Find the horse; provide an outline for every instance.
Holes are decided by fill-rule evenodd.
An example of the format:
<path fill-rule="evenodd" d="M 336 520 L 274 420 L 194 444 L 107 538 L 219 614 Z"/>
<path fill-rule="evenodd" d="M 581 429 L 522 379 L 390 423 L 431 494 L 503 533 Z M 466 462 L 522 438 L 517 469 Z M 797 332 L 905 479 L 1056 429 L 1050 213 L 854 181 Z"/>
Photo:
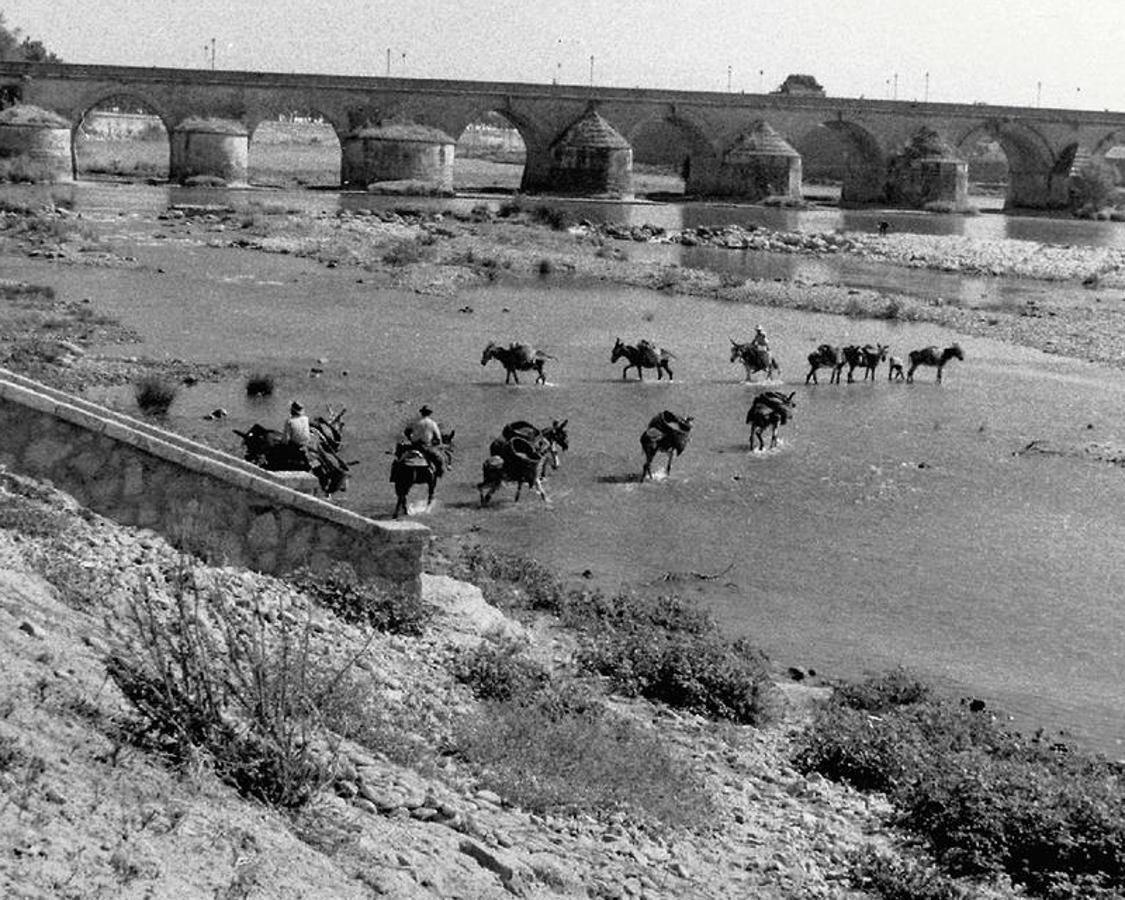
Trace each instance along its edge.
<path fill-rule="evenodd" d="M 909 367 L 906 374 L 906 383 L 912 383 L 914 371 L 920 366 L 932 366 L 937 368 L 936 382 L 941 384 L 943 367 L 952 359 L 964 360 L 963 352 L 959 344 L 954 343 L 939 352 L 938 348 L 932 345 L 909 353 Z"/>
<path fill-rule="evenodd" d="M 622 379 L 626 380 L 628 369 L 636 367 L 638 374 L 638 379 L 643 380 L 643 368 L 656 368 L 658 380 L 662 379 L 663 373 L 667 372 L 670 382 L 674 377 L 668 361 L 676 356 L 665 348 L 658 348 L 650 342 L 643 340 L 636 345 L 629 345 L 616 338 L 614 347 L 611 354 L 610 362 L 615 363 L 623 357 L 629 362 L 622 371 Z"/>
<path fill-rule="evenodd" d="M 869 377 L 874 383 L 875 377 L 875 371 L 879 363 L 886 359 L 890 347 L 880 344 L 873 345 L 869 344 L 861 346 L 853 345 L 845 346 L 842 351 L 845 360 L 848 366 L 848 383 L 852 383 L 854 379 L 853 375 L 856 368 L 864 368 L 863 380 L 866 381 Z"/>
<path fill-rule="evenodd" d="M 556 358 L 526 344 L 520 343 L 512 343 L 506 348 L 490 340 L 482 355 L 481 365 L 485 366 L 492 358 L 500 361 L 506 372 L 505 385 L 513 380 L 519 385 L 518 371 L 537 371 L 536 384 L 546 383 L 544 368 L 545 361 Z"/>
<path fill-rule="evenodd" d="M 268 428 L 256 423 L 244 432 L 233 428 L 234 433 L 242 439 L 244 446 L 244 459 L 268 471 L 309 471 L 316 477 L 321 490 L 327 497 L 346 491 L 349 469 L 357 462 L 347 463 L 339 455 L 342 438 L 344 408 L 336 414 L 329 405 L 329 417 L 318 416 L 310 422 L 310 432 L 314 439 L 308 448 L 303 449 L 287 441 L 280 430 Z"/>
<path fill-rule="evenodd" d="M 775 373 L 780 375 L 780 367 L 767 347 L 756 343 L 739 343 L 730 338 L 731 346 L 730 363 L 741 362 L 745 369 L 747 382 L 751 381 L 752 373 L 759 371 L 764 371 L 768 380 Z"/>
<path fill-rule="evenodd" d="M 665 477 L 670 474 L 673 456 L 681 454 L 685 450 L 690 437 L 693 420 L 691 416 L 682 417 L 666 410 L 651 419 L 640 438 L 640 442 L 645 459 L 640 478 L 641 482 L 652 476 L 651 464 L 657 452 L 667 452 L 667 461 L 665 469 Z"/>
<path fill-rule="evenodd" d="M 417 484 L 425 484 L 428 490 L 427 509 L 432 505 L 437 482 L 442 474 L 435 463 L 423 450 L 407 440 L 402 440 L 395 447 L 395 457 L 391 468 L 390 481 L 394 484 L 396 496 L 396 505 L 392 517 L 397 519 L 400 513 L 408 514 L 407 499 L 411 487 Z M 452 466 L 454 430 L 442 431 L 442 442 L 440 446 L 433 448 L 446 469 Z"/>
<path fill-rule="evenodd" d="M 754 399 L 746 416 L 746 424 L 750 424 L 750 446 L 753 451 L 756 436 L 758 443 L 758 449 L 765 450 L 763 432 L 767 427 L 771 428 L 771 449 L 777 445 L 777 433 L 779 426 L 787 422 L 795 405 L 794 397 L 795 393 L 784 394 L 774 391 L 767 391 L 758 394 Z"/>
<path fill-rule="evenodd" d="M 809 354 L 807 358 L 811 368 L 806 376 L 806 384 L 811 383 L 818 384 L 817 370 L 822 367 L 831 368 L 830 383 L 839 383 L 840 374 L 845 362 L 842 349 L 828 344 L 821 344 L 815 351 Z"/>

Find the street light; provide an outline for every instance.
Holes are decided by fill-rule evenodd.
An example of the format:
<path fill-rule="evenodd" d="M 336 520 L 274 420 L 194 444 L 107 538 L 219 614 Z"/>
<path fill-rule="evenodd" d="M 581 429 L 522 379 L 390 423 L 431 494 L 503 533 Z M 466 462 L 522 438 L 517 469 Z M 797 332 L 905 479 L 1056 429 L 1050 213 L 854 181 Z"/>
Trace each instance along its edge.
<path fill-rule="evenodd" d="M 758 74 L 758 92 L 762 94 L 763 88 L 763 82 L 764 70 L 759 69 Z"/>
<path fill-rule="evenodd" d="M 594 83 L 594 65 L 595 59 L 594 55 L 590 55 L 590 86 L 593 87 Z"/>
<path fill-rule="evenodd" d="M 1042 80 L 1037 81 L 1036 106 L 1037 108 L 1041 106 L 1041 102 Z"/>
<path fill-rule="evenodd" d="M 730 92 L 732 87 L 732 66 L 728 64 L 727 71 L 727 91 Z"/>
<path fill-rule="evenodd" d="M 929 90 L 929 85 L 930 73 L 927 71 L 925 75 L 924 102 L 928 102 Z"/>

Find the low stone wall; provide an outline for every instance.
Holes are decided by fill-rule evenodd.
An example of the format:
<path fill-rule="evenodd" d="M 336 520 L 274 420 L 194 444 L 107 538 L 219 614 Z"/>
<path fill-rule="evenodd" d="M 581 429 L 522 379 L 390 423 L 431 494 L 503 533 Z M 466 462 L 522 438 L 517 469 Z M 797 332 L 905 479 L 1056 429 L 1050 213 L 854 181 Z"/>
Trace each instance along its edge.
<path fill-rule="evenodd" d="M 230 563 L 277 575 L 303 565 L 322 570 L 335 562 L 349 562 L 362 577 L 418 593 L 420 589 L 421 559 L 430 531 L 418 523 L 371 520 L 285 486 L 266 472 L 235 457 L 132 418 L 0 369 L 0 429 L 4 435 L 0 463 L 24 475 L 47 479 L 91 509 L 120 523 L 151 528 L 187 550 L 203 550 Z"/>

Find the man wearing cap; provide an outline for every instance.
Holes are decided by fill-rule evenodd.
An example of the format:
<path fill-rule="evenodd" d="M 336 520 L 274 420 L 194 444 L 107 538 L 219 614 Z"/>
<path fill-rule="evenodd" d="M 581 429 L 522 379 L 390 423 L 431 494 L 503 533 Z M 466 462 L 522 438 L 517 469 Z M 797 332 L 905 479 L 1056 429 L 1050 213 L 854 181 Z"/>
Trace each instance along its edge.
<path fill-rule="evenodd" d="M 295 460 L 303 460 L 308 463 L 308 452 L 312 439 L 309 418 L 304 412 L 302 404 L 297 401 L 292 401 L 289 411 L 289 417 L 284 424 L 282 433 L 284 442 L 292 449 L 292 455 Z"/>
<path fill-rule="evenodd" d="M 420 450 L 435 467 L 436 474 L 440 476 L 443 472 L 443 463 L 442 454 L 433 449 L 442 445 L 442 437 L 440 429 L 436 422 L 432 417 L 433 410 L 427 405 L 423 405 L 419 410 L 419 417 L 406 426 L 405 433 L 413 446 Z"/>
<path fill-rule="evenodd" d="M 766 335 L 762 327 L 757 325 L 755 335 L 751 342 L 751 346 L 759 346 L 764 350 L 768 351 L 769 349 Z"/>

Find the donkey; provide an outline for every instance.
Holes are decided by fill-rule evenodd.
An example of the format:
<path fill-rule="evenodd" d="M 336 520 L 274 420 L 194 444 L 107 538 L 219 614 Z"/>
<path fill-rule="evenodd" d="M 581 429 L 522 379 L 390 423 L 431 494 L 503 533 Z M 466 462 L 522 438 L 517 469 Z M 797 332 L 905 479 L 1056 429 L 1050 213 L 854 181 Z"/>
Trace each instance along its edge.
<path fill-rule="evenodd" d="M 642 368 L 656 368 L 658 380 L 662 379 L 663 373 L 667 372 L 669 380 L 673 380 L 673 374 L 668 361 L 676 356 L 665 348 L 658 348 L 647 340 L 642 340 L 636 345 L 627 345 L 617 338 L 611 354 L 611 363 L 616 363 L 620 358 L 625 358 L 628 363 L 624 368 L 621 377 L 625 381 L 629 368 L 636 368 L 639 380 L 643 380 Z"/>
<path fill-rule="evenodd" d="M 519 385 L 518 371 L 537 371 L 536 384 L 546 383 L 544 368 L 545 361 L 556 358 L 522 343 L 512 343 L 506 348 L 490 340 L 482 355 L 481 365 L 485 366 L 492 359 L 499 360 L 506 372 L 505 385 L 513 380 Z"/>

